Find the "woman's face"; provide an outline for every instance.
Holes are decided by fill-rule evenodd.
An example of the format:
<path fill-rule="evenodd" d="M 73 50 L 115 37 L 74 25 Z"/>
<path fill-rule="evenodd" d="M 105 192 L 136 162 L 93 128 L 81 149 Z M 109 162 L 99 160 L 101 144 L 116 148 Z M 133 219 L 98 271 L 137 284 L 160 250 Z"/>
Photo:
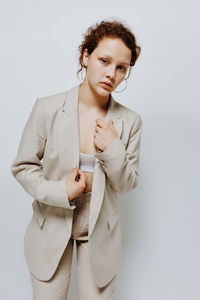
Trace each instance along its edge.
<path fill-rule="evenodd" d="M 86 77 L 85 79 L 88 83 L 94 92 L 104 97 L 108 96 L 112 91 L 116 89 L 119 84 L 123 81 L 127 73 L 127 71 L 130 65 L 131 57 L 131 51 L 120 38 L 112 38 L 104 37 L 98 44 L 94 51 L 89 55 L 86 48 L 83 55 L 83 63 L 87 68 Z M 106 82 L 111 84 L 111 87 L 108 86 L 102 83 Z"/>

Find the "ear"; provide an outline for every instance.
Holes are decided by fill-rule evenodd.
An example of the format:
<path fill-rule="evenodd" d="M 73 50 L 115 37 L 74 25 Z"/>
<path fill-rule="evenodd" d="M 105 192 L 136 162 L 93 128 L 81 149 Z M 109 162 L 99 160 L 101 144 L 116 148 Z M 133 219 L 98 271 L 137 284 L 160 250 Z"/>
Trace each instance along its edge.
<path fill-rule="evenodd" d="M 88 61 L 89 57 L 88 50 L 87 48 L 85 49 L 84 49 L 82 61 L 83 64 L 86 68 L 88 65 Z"/>

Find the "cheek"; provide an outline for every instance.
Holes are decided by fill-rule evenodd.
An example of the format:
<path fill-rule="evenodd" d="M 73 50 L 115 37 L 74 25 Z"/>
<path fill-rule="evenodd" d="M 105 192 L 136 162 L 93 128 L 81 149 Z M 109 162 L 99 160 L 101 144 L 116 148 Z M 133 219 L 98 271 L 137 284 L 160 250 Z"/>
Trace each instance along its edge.
<path fill-rule="evenodd" d="M 87 77 L 89 82 L 94 83 L 97 81 L 97 74 L 91 70 L 90 69 L 90 73 L 89 71 Z"/>
<path fill-rule="evenodd" d="M 119 85 L 125 78 L 125 76 L 121 74 L 118 74 L 118 76 L 116 78 L 117 85 Z"/>
<path fill-rule="evenodd" d="M 98 78 L 102 77 L 102 75 L 104 71 L 103 67 L 98 63 L 100 62 L 94 62 L 94 63 L 90 65 L 90 72 L 88 73 L 89 75 L 91 80 L 100 79 Z"/>

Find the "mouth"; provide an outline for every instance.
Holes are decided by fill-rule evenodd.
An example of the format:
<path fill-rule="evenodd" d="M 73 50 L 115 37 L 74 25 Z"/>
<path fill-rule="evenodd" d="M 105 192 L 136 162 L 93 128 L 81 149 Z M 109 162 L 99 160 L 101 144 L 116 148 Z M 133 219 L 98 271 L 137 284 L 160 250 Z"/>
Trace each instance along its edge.
<path fill-rule="evenodd" d="M 107 88 L 112 88 L 112 85 L 106 82 L 101 82 L 102 85 Z"/>

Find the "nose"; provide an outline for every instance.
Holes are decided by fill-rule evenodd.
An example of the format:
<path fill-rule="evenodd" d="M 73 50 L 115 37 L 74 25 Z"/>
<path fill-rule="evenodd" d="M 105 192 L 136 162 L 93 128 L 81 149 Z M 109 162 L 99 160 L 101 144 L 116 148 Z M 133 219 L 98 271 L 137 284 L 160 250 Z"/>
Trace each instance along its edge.
<path fill-rule="evenodd" d="M 106 77 L 112 79 L 112 81 L 115 77 L 115 67 L 112 67 L 108 68 L 106 73 Z"/>

